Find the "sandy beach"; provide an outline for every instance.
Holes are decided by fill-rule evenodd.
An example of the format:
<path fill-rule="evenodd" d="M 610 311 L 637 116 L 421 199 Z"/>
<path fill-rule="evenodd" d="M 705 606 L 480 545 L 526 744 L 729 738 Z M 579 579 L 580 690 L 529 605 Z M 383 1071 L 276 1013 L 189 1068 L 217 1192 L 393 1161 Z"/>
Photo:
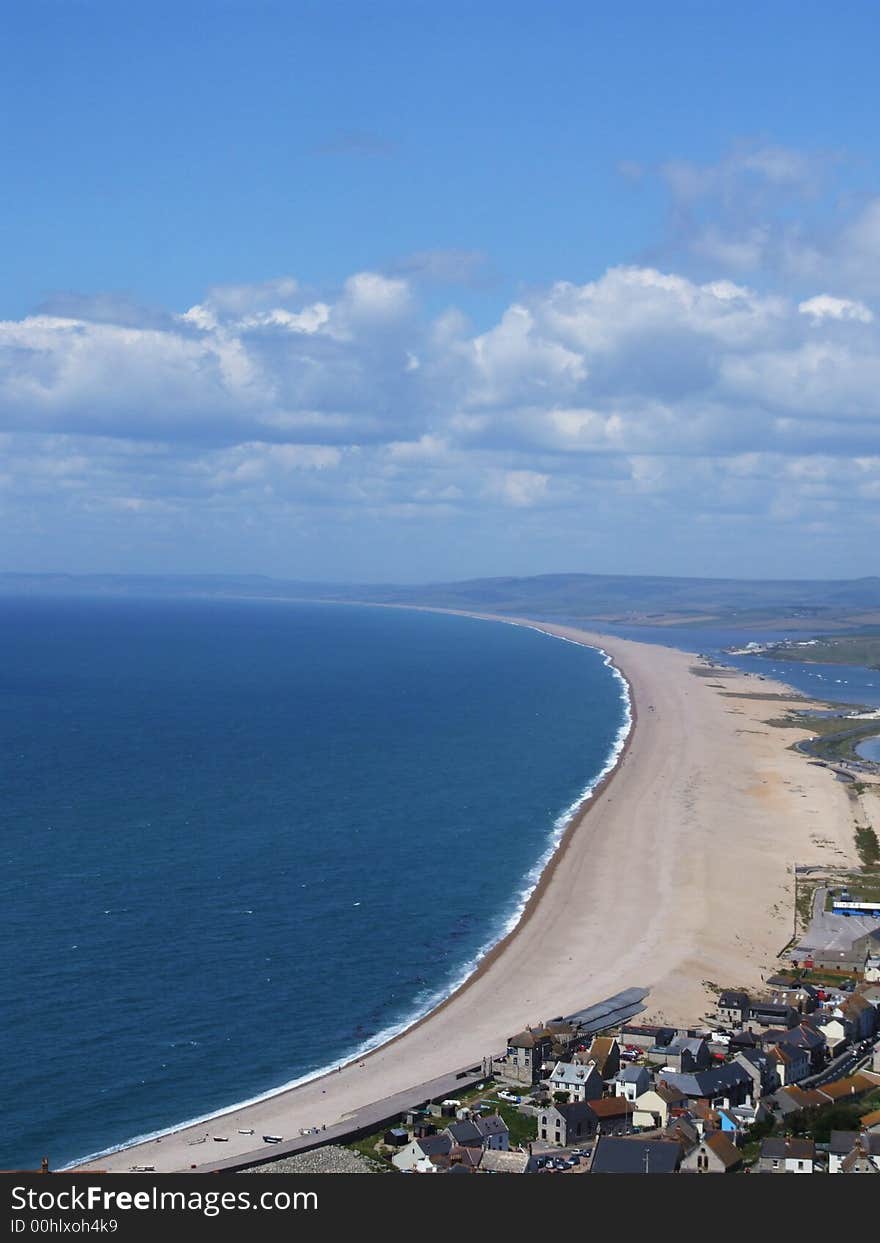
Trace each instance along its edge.
<path fill-rule="evenodd" d="M 845 788 L 828 769 L 810 764 L 789 745 L 804 733 L 766 724 L 784 714 L 789 688 L 743 673 L 695 671 L 699 658 L 676 650 L 520 619 L 550 633 L 605 649 L 629 683 L 636 715 L 627 746 L 611 778 L 577 812 L 518 925 L 454 996 L 397 1039 L 337 1072 L 214 1119 L 89 1163 L 91 1167 L 126 1172 L 133 1164 L 149 1164 L 159 1171 L 185 1170 L 252 1150 L 263 1132 L 296 1138 L 303 1128 L 333 1124 L 357 1108 L 502 1050 L 507 1036 L 528 1024 L 574 1011 L 631 986 L 650 987 L 646 1017 L 684 1024 L 698 1022 L 710 1005 L 710 985 L 754 987 L 772 970 L 793 928 L 793 865 L 856 863 L 853 814 Z M 206 1134 L 229 1136 L 225 1145 L 191 1145 Z M 238 1128 L 252 1128 L 255 1137 L 238 1135 Z"/>

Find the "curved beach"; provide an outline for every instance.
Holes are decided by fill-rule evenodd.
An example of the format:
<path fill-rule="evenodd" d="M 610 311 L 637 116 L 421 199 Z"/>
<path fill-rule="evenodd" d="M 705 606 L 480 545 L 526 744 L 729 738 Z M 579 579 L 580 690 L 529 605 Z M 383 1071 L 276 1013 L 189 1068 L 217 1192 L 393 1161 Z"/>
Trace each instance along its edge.
<path fill-rule="evenodd" d="M 254 1150 L 262 1133 L 296 1138 L 302 1129 L 339 1122 L 355 1110 L 503 1050 L 507 1036 L 529 1024 L 595 1003 L 632 985 L 649 987 L 648 1016 L 676 1023 L 697 1022 L 707 1009 L 711 984 L 754 987 L 772 966 L 792 932 L 794 862 L 855 862 L 851 802 L 829 770 L 810 765 L 789 747 L 802 733 L 765 724 L 784 713 L 788 687 L 738 673 L 693 672 L 699 658 L 676 650 L 523 619 L 491 618 L 525 625 L 606 651 L 630 686 L 634 725 L 615 769 L 573 815 L 516 928 L 492 950 L 460 989 L 413 1027 L 357 1062 L 315 1080 L 88 1163 L 106 1170 L 125 1171 L 135 1164 L 150 1164 L 157 1172 L 205 1168 Z M 224 1145 L 193 1146 L 207 1134 L 229 1137 Z M 254 1128 L 255 1136 L 239 1135 L 239 1129 Z"/>

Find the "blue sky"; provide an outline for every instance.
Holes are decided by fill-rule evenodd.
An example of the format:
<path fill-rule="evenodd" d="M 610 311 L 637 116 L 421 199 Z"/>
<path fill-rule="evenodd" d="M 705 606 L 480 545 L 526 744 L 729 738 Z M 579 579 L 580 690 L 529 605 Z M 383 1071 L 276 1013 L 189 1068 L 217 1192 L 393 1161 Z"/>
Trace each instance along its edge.
<path fill-rule="evenodd" d="M 875 6 L 863 3 L 458 3 L 114 4 L 37 2 L 6 14 L 2 111 L 4 279 L 0 296 L 0 566 L 5 569 L 262 572 L 294 577 L 404 579 L 573 570 L 774 575 L 871 573 L 880 526 L 877 300 L 880 286 Z"/>

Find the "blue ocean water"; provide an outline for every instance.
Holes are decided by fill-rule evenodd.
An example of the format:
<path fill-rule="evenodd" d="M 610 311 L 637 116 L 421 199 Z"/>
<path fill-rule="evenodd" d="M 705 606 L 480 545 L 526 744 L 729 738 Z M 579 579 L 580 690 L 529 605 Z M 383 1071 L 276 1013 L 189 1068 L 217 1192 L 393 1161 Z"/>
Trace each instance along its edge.
<path fill-rule="evenodd" d="M 561 816 L 608 764 L 628 717 L 622 685 L 598 652 L 518 627 L 430 613 L 248 601 L 0 600 L 0 772 L 2 953 L 0 1051 L 4 1068 L 0 1168 L 33 1167 L 48 1153 L 54 1167 L 259 1094 L 336 1063 L 426 1010 L 466 974 L 481 951 L 510 925 L 557 833 Z"/>
<path fill-rule="evenodd" d="M 619 636 L 705 654 L 751 674 L 773 678 L 786 683 L 805 695 L 838 703 L 880 707 L 880 673 L 875 669 L 850 666 L 793 661 L 777 661 L 761 656 L 734 656 L 726 653 L 725 648 L 743 646 L 750 642 L 776 642 L 786 639 L 811 637 L 806 631 L 776 630 L 758 631 L 752 628 L 620 626 L 605 625 L 604 629 Z"/>

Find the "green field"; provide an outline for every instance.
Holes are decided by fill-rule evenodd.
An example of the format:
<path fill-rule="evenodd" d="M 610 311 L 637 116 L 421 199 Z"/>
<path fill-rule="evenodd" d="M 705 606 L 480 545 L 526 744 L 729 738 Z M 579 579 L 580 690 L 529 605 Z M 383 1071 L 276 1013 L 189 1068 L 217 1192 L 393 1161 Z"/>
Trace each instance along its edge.
<path fill-rule="evenodd" d="M 867 633 L 857 635 L 825 636 L 809 642 L 787 642 L 766 649 L 760 654 L 775 660 L 789 660 L 801 662 L 847 665 L 880 669 L 880 633 Z"/>

